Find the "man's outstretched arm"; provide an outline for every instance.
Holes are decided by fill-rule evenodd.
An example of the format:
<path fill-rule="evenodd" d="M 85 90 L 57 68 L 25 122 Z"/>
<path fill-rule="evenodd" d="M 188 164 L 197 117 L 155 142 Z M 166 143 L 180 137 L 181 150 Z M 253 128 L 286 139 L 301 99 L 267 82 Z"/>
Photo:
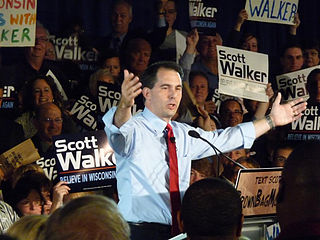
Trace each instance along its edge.
<path fill-rule="evenodd" d="M 281 95 L 279 92 L 278 95 L 274 102 L 272 106 L 272 109 L 269 115 L 270 119 L 272 123 L 268 123 L 267 117 L 254 121 L 254 125 L 256 133 L 256 138 L 257 138 L 265 133 L 271 129 L 271 125 L 273 124 L 275 128 L 277 126 L 282 126 L 290 123 L 298 119 L 302 116 L 302 113 L 306 108 L 307 103 L 301 98 L 301 99 L 294 100 L 282 105 L 280 103 L 281 99 Z"/>
<path fill-rule="evenodd" d="M 142 91 L 141 87 L 142 85 L 138 77 L 133 74 L 128 72 L 128 70 L 124 70 L 124 80 L 121 87 L 121 98 L 115 114 L 113 122 L 115 126 L 119 128 L 126 122 L 131 118 L 131 109 L 134 104 L 134 100 Z"/>

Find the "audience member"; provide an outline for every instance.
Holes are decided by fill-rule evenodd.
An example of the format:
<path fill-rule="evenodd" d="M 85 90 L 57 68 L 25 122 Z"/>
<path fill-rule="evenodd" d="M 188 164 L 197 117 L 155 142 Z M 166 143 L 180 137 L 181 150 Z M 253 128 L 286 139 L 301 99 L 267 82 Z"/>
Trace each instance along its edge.
<path fill-rule="evenodd" d="M 135 75 L 140 76 L 147 68 L 148 67 L 152 51 L 150 43 L 144 39 L 140 38 L 134 38 L 136 39 L 131 39 L 128 43 L 125 49 L 124 56 L 124 62 L 123 60 L 126 69 L 127 69 Z"/>
<path fill-rule="evenodd" d="M 198 181 L 205 178 L 210 177 L 213 175 L 212 169 L 212 165 L 211 161 L 207 158 L 201 158 L 203 159 L 193 160 L 192 159 L 191 165 L 190 184 L 190 185 L 197 181 Z"/>
<path fill-rule="evenodd" d="M 115 84 L 115 79 L 111 73 L 108 69 L 98 69 L 97 71 L 93 73 L 90 77 L 89 83 L 89 87 L 90 93 L 94 98 L 97 97 L 98 90 L 97 85 L 98 81 L 103 82 L 114 84 Z"/>
<path fill-rule="evenodd" d="M 104 52 L 99 55 L 99 62 L 100 68 L 106 69 L 109 70 L 109 71 L 115 79 L 118 84 L 120 80 L 119 78 L 121 69 L 120 60 L 119 54 L 118 54 L 113 50 L 109 50 L 105 52 Z"/>
<path fill-rule="evenodd" d="M 320 152 L 320 146 L 319 142 L 307 142 L 295 148 L 295 149 L 290 155 L 283 169 L 277 201 L 277 214 L 281 230 L 278 240 L 288 239 L 319 239 L 320 236 L 319 231 L 320 205 L 319 207 L 320 195 L 319 189 L 320 179 L 320 174 L 319 176 L 320 166 L 319 158 Z"/>
<path fill-rule="evenodd" d="M 238 124 L 243 122 L 243 112 L 242 105 L 235 99 L 228 99 L 224 101 L 221 104 L 219 112 L 222 128 L 231 127 L 238 125 Z"/>
<path fill-rule="evenodd" d="M 302 69 L 303 65 L 303 56 L 302 49 L 300 45 L 296 43 L 288 43 L 283 49 L 281 53 L 280 61 L 282 68 L 281 73 L 287 73 L 297 71 Z"/>
<path fill-rule="evenodd" d="M 285 142 L 279 143 L 279 144 L 276 148 L 273 155 L 272 166 L 273 167 L 284 167 L 285 163 L 287 160 L 289 156 L 294 149 L 294 144 L 286 141 Z"/>
<path fill-rule="evenodd" d="M 320 88 L 319 90 L 320 84 L 320 69 L 313 69 L 309 74 L 307 78 L 306 88 L 308 92 L 310 97 L 307 101 L 311 104 L 318 104 L 320 101 Z"/>
<path fill-rule="evenodd" d="M 61 111 L 59 107 L 53 103 L 47 103 L 39 105 L 36 109 L 35 114 L 35 118 L 34 123 L 38 132 L 31 138 L 41 157 L 48 151 L 53 151 L 53 147 L 52 145 L 53 141 L 52 137 L 55 136 L 60 135 L 62 131 L 63 120 Z"/>
<path fill-rule="evenodd" d="M 17 239 L 18 240 L 26 240 L 24 239 L 31 240 L 37 240 L 41 235 L 44 229 L 45 224 L 47 220 L 48 216 L 44 215 L 33 215 L 29 216 L 25 216 L 16 222 L 8 229 L 7 234 L 8 235 Z"/>
<path fill-rule="evenodd" d="M 175 23 L 177 15 L 177 13 L 176 4 L 174 0 L 169 0 L 167 1 L 162 1 L 161 7 L 162 8 L 158 10 L 159 22 L 159 26 L 164 26 L 167 24 L 168 28 L 167 26 L 166 36 L 162 44 L 160 45 L 159 50 L 157 54 L 159 60 L 169 60 L 176 61 L 177 52 L 176 54 L 177 46 L 177 34 L 179 34 L 185 37 L 188 36 L 186 32 L 175 29 Z"/>
<path fill-rule="evenodd" d="M 208 94 L 209 92 L 208 81 L 207 77 L 203 72 L 191 71 L 189 75 L 189 82 L 191 90 L 196 100 L 197 104 L 197 106 L 201 115 L 194 120 L 195 125 L 201 127 L 206 130 L 212 130 L 210 131 L 217 129 L 217 126 L 220 127 L 220 123 L 218 119 L 214 114 L 215 114 L 215 103 L 211 100 L 207 100 Z M 207 128 L 203 122 L 206 122 L 204 121 L 209 121 L 209 126 L 212 126 Z"/>
<path fill-rule="evenodd" d="M 49 76 L 38 76 L 33 79 L 27 82 L 23 89 L 23 96 L 22 105 L 23 103 L 22 109 L 23 113 L 16 119 L 16 123 L 22 124 L 25 138 L 29 138 L 33 136 L 37 131 L 33 123 L 35 115 L 34 111 L 36 107 L 42 104 L 56 102 L 54 103 L 60 107 L 64 106 L 63 105 L 63 101 L 61 93 L 59 92 L 55 83 L 53 79 Z"/>
<path fill-rule="evenodd" d="M 224 180 L 216 178 L 206 178 L 192 184 L 187 190 L 182 200 L 181 213 L 178 217 L 180 225 L 180 229 L 187 234 L 188 239 L 192 240 L 209 239 L 237 240 L 240 236 L 243 222 L 242 208 L 239 194 L 233 186 Z"/>
<path fill-rule="evenodd" d="M 130 240 L 130 231 L 127 223 L 118 211 L 116 204 L 112 200 L 102 196 L 92 195 L 75 199 L 66 204 L 66 205 L 52 214 L 49 218 L 47 222 L 44 237 L 38 240 L 58 240 L 62 239 L 77 240 L 89 240 L 93 239 L 98 240 Z"/>
<path fill-rule="evenodd" d="M 5 202 L 1 200 L 0 201 L 0 220 L 1 218 L 0 225 L 0 232 L 1 234 L 5 233 L 14 222 L 18 221 L 19 218 L 17 214 L 12 208 L 10 205 Z"/>
<path fill-rule="evenodd" d="M 306 68 L 315 66 L 319 65 L 320 61 L 320 57 L 319 59 L 320 53 L 320 49 L 319 42 L 316 40 L 308 40 L 303 44 L 303 48 L 304 66 Z"/>

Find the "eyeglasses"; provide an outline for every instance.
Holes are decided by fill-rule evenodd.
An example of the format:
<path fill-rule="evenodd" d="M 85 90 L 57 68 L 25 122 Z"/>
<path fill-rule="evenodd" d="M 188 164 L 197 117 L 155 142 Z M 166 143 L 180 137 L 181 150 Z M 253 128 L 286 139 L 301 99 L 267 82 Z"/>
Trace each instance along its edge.
<path fill-rule="evenodd" d="M 230 115 L 234 114 L 237 115 L 242 115 L 243 113 L 243 112 L 238 110 L 232 111 L 228 111 L 228 110 L 224 112 L 225 114 Z"/>
<path fill-rule="evenodd" d="M 169 9 L 165 11 L 164 10 L 164 14 L 172 14 L 176 13 L 176 10 L 174 9 Z"/>
<path fill-rule="evenodd" d="M 39 37 L 35 39 L 36 41 L 41 42 L 47 42 L 50 40 L 46 37 Z"/>
<path fill-rule="evenodd" d="M 20 201 L 20 204 L 24 206 L 31 206 L 31 204 L 34 206 L 41 206 L 43 203 L 44 202 L 40 200 L 42 199 L 24 199 Z"/>
<path fill-rule="evenodd" d="M 58 124 L 61 124 L 63 122 L 63 118 L 57 118 L 53 119 L 49 118 L 45 118 L 41 120 L 44 122 L 51 122 L 49 123 L 54 122 Z"/>

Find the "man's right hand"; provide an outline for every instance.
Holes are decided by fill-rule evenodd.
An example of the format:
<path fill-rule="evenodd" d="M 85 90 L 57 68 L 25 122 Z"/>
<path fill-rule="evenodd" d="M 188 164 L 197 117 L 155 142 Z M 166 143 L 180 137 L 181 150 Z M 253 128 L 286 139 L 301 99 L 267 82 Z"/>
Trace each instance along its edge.
<path fill-rule="evenodd" d="M 124 80 L 121 87 L 121 97 L 119 107 L 124 108 L 131 108 L 134 104 L 134 100 L 142 91 L 141 87 L 142 85 L 140 81 L 139 82 L 139 78 L 132 73 L 129 73 L 128 70 L 124 70 Z"/>
<path fill-rule="evenodd" d="M 130 74 L 128 70 L 124 70 L 124 80 L 121 87 L 121 98 L 114 117 L 114 125 L 118 127 L 120 127 L 131 118 L 131 108 L 134 104 L 134 100 L 142 91 L 141 86 L 142 88 L 142 83 L 140 82 L 138 77 L 131 73 Z"/>

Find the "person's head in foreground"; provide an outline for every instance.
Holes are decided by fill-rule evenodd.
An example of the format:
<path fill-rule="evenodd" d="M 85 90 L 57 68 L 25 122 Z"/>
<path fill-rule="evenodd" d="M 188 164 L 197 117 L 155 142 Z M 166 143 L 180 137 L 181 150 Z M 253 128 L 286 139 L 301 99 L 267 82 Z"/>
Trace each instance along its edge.
<path fill-rule="evenodd" d="M 319 159 L 320 153 L 320 142 L 306 142 L 301 145 L 297 146 L 287 159 L 282 174 L 277 202 L 277 214 L 281 229 L 280 238 L 278 239 L 319 239 L 319 228 L 314 226 L 319 226 L 320 212 L 320 207 L 319 203 L 320 199 L 320 177 L 319 173 L 320 169 L 320 163 Z"/>
<path fill-rule="evenodd" d="M 216 178 L 206 178 L 194 183 L 187 189 L 182 202 L 180 218 L 178 215 L 180 222 L 180 227 L 182 231 L 187 233 L 188 239 L 192 240 L 197 239 L 197 240 L 222 239 L 226 240 L 229 239 L 238 239 L 241 233 L 243 219 L 240 195 L 233 186 L 224 180 Z"/>
<path fill-rule="evenodd" d="M 97 195 L 92 195 L 75 199 L 69 202 L 63 207 L 57 210 L 49 217 L 42 240 L 58 240 L 62 239 L 75 240 L 130 240 L 130 230 L 128 224 L 120 214 L 114 201 L 105 197 Z"/>

